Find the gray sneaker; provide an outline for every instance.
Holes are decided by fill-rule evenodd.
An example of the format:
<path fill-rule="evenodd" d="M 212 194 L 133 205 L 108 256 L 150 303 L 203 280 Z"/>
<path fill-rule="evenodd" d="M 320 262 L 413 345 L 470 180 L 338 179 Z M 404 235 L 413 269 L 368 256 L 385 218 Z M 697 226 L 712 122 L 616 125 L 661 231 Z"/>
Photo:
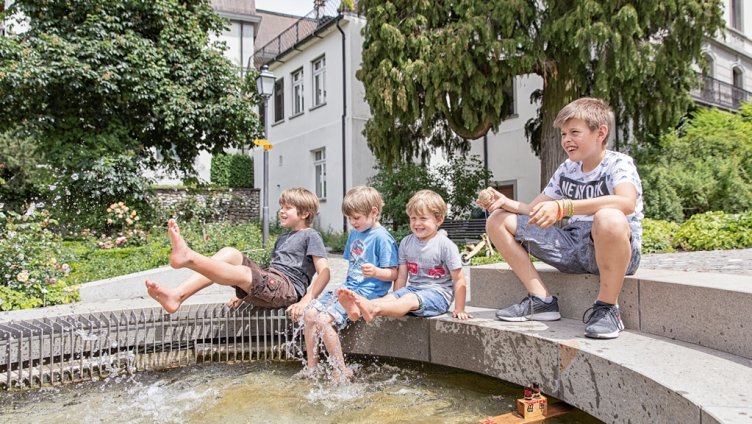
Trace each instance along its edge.
<path fill-rule="evenodd" d="M 532 320 L 541 321 L 550 321 L 559 320 L 561 317 L 559 311 L 557 296 L 553 296 L 553 300 L 548 304 L 536 296 L 529 295 L 519 303 L 496 311 L 496 316 L 499 320 L 516 322 Z"/>
<path fill-rule="evenodd" d="M 587 324 L 585 331 L 585 336 L 591 338 L 610 339 L 617 338 L 620 332 L 625 328 L 621 318 L 618 306 L 605 304 L 598 301 L 583 314 L 583 322 Z"/>

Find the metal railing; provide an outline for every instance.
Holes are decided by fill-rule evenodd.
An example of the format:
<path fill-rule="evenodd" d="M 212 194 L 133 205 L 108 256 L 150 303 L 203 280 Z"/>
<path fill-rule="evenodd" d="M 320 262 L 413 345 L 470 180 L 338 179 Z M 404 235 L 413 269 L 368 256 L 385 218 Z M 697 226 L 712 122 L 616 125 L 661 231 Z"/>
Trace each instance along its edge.
<path fill-rule="evenodd" d="M 752 101 L 752 92 L 743 89 L 708 76 L 698 74 L 701 80 L 701 87 L 692 91 L 691 94 L 697 101 L 711 106 L 715 106 L 734 111 L 738 110 L 742 102 L 747 102 Z"/>
<path fill-rule="evenodd" d="M 159 308 L 87 314 L 4 323 L 0 324 L 0 389 L 30 388 L 111 377 L 126 373 L 131 374 L 139 371 L 184 366 L 209 362 L 249 362 L 255 360 L 284 360 L 300 357 L 302 337 L 294 337 L 298 332 L 283 310 L 258 309 L 245 304 L 234 310 L 222 305 L 201 305 L 185 306 L 175 314 L 166 314 Z"/>
<path fill-rule="evenodd" d="M 255 66 L 258 70 L 263 65 L 273 61 L 281 54 L 294 48 L 297 44 L 311 36 L 318 30 L 341 15 L 340 6 L 342 0 L 321 0 L 316 2 L 314 9 L 266 44 L 255 51 L 253 58 L 253 62 L 249 66 Z"/>

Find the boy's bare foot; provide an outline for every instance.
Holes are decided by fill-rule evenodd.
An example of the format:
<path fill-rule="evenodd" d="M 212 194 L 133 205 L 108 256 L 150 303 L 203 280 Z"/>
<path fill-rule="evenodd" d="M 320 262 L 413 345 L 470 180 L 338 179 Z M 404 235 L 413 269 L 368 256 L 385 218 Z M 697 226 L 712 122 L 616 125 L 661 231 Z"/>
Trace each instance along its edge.
<path fill-rule="evenodd" d="M 355 302 L 358 307 L 361 314 L 365 321 L 369 323 L 376 317 L 377 312 L 375 303 L 370 300 L 363 297 L 356 297 Z"/>
<path fill-rule="evenodd" d="M 335 366 L 332 369 L 331 380 L 334 385 L 349 383 L 352 378 L 354 374 L 354 371 L 345 365 L 339 367 Z"/>
<path fill-rule="evenodd" d="M 172 251 L 169 260 L 169 264 L 176 269 L 181 268 L 187 265 L 190 259 L 190 255 L 192 251 L 188 246 L 183 238 L 180 234 L 180 230 L 177 222 L 173 219 L 169 219 L 167 223 L 168 234 L 172 247 Z"/>
<path fill-rule="evenodd" d="M 355 293 L 351 290 L 344 287 L 340 287 L 337 291 L 337 296 L 339 301 L 342 305 L 346 311 L 349 319 L 354 322 L 358 320 L 361 315 L 359 308 L 356 303 L 356 297 Z"/>
<path fill-rule="evenodd" d="M 160 304 L 167 313 L 174 313 L 179 308 L 182 302 L 178 294 L 173 289 L 161 287 L 151 280 L 146 280 L 145 284 L 147 289 L 148 294 Z"/>

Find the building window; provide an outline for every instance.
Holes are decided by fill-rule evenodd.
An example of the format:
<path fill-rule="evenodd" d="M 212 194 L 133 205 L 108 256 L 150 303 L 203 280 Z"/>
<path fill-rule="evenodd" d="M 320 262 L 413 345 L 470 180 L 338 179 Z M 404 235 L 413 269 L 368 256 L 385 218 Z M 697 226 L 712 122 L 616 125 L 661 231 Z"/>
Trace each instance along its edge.
<path fill-rule="evenodd" d="M 743 31 L 743 19 L 742 0 L 731 0 L 730 9 L 730 23 L 731 27 L 739 31 Z"/>
<path fill-rule="evenodd" d="M 314 171 L 315 175 L 314 179 L 315 183 L 315 192 L 319 199 L 325 199 L 327 191 L 326 182 L 326 160 L 325 149 L 323 148 L 318 150 L 313 151 Z"/>
<path fill-rule="evenodd" d="M 507 116 L 516 116 L 517 114 L 515 98 L 515 83 L 514 78 L 510 80 L 505 84 L 503 90 L 502 88 L 502 93 L 504 101 L 504 106 Z"/>
<path fill-rule="evenodd" d="M 495 189 L 507 197 L 512 200 L 516 199 L 516 181 L 505 181 L 503 182 L 499 182 L 492 184 L 493 188 Z"/>
<path fill-rule="evenodd" d="M 319 106 L 325 104 L 326 100 L 325 63 L 325 57 L 322 57 L 312 62 L 312 76 L 313 98 L 313 107 Z"/>
<path fill-rule="evenodd" d="M 293 106 L 292 115 L 297 115 L 303 113 L 304 109 L 304 91 L 303 70 L 301 69 L 292 74 L 292 98 Z"/>
<path fill-rule="evenodd" d="M 274 94 L 274 122 L 278 122 L 284 120 L 284 82 L 283 77 L 275 81 Z"/>
<path fill-rule="evenodd" d="M 744 76 L 741 68 L 737 66 L 732 68 L 733 87 L 732 90 L 732 100 L 734 109 L 740 107 L 741 102 L 745 100 L 744 86 L 743 81 Z"/>

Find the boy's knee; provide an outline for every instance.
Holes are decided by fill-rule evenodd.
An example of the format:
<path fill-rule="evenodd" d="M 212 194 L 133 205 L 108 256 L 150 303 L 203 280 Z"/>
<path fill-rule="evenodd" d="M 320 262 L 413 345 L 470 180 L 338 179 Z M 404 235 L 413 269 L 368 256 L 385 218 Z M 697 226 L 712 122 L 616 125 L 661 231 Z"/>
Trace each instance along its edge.
<path fill-rule="evenodd" d="M 304 312 L 304 321 L 306 325 L 312 325 L 317 323 L 318 319 L 319 311 L 314 308 L 311 308 Z"/>
<path fill-rule="evenodd" d="M 620 210 L 608 208 L 606 209 L 602 209 L 596 212 L 593 217 L 593 221 L 592 232 L 593 238 L 615 238 L 627 237 L 630 231 L 628 222 L 625 215 Z"/>
<path fill-rule="evenodd" d="M 516 215 L 501 209 L 497 209 L 489 216 L 486 222 L 486 232 L 490 234 L 500 232 L 498 231 L 506 230 L 509 224 L 509 220 L 517 218 Z"/>

